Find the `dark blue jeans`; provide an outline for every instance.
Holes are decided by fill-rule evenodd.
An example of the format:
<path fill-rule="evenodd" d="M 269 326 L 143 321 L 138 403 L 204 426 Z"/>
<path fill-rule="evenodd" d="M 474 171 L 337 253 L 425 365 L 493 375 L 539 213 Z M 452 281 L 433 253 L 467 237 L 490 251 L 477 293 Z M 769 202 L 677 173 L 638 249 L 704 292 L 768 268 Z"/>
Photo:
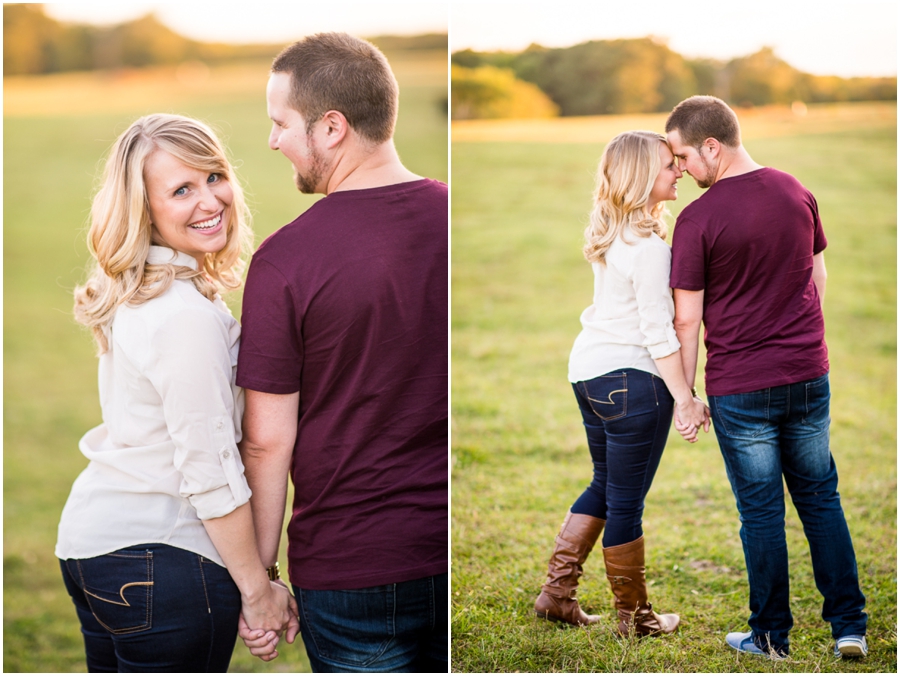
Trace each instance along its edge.
<path fill-rule="evenodd" d="M 709 397 L 713 422 L 742 523 L 740 531 L 750 585 L 750 625 L 757 645 L 764 647 L 767 642 L 775 649 L 787 653 L 792 622 L 785 529 L 784 479 L 809 544 L 816 586 L 824 598 L 822 618 L 831 623 L 833 637 L 866 633 L 865 599 L 859 587 L 856 558 L 839 497 L 837 470 L 829 448 L 830 400 L 828 374 L 813 380 L 741 394 Z"/>
<path fill-rule="evenodd" d="M 674 402 L 662 379 L 650 373 L 635 369 L 626 369 L 572 384 L 581 412 L 594 468 L 592 482 L 571 508 L 572 513 L 585 514 L 606 520 L 602 543 L 604 547 L 612 547 L 637 540 L 642 534 L 642 518 L 644 503 L 665 447 L 673 415 Z"/>
<path fill-rule="evenodd" d="M 98 557 L 60 561 L 64 582 L 73 601 L 82 626 L 88 670 L 92 672 L 226 672 L 234 649 L 241 606 L 240 592 L 225 568 L 192 552 L 161 544 L 146 544 L 123 549 Z"/>
<path fill-rule="evenodd" d="M 403 672 L 446 673 L 448 668 L 448 575 L 443 574 L 405 582 L 361 589 L 327 591 L 302 589 L 294 586 L 294 593 L 298 603 L 302 635 L 313 672 Z"/>

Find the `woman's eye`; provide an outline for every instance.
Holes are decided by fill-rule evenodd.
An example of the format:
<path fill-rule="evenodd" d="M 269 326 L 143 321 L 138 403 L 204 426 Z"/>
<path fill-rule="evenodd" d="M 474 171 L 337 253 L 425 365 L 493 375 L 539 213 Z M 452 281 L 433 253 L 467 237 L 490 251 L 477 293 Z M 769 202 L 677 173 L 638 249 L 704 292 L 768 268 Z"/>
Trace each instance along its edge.
<path fill-rule="evenodd" d="M 217 173 L 212 173 L 209 177 L 207 182 L 209 183 L 213 183 L 217 182 L 221 179 L 221 175 Z"/>
<path fill-rule="evenodd" d="M 182 196 L 187 193 L 186 192 L 187 190 L 186 186 L 182 186 L 174 192 L 174 196 Z"/>

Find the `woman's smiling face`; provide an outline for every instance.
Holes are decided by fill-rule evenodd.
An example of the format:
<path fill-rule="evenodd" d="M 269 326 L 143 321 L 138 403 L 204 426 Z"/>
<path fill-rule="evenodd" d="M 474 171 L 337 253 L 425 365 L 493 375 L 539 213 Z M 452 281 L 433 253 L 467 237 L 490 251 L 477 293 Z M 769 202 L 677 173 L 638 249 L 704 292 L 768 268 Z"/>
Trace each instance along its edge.
<path fill-rule="evenodd" d="M 648 206 L 652 207 L 659 202 L 677 199 L 677 180 L 681 178 L 683 174 L 679 168 L 672 153 L 667 144 L 659 142 L 660 170 L 649 195 Z"/>
<path fill-rule="evenodd" d="M 144 169 L 144 179 L 149 206 L 149 214 L 153 229 L 152 243 L 166 246 L 194 257 L 202 270 L 204 257 L 208 253 L 216 253 L 225 247 L 227 240 L 226 226 L 228 222 L 233 196 L 231 185 L 221 174 L 189 167 L 167 152 L 157 149 L 147 158 Z"/>

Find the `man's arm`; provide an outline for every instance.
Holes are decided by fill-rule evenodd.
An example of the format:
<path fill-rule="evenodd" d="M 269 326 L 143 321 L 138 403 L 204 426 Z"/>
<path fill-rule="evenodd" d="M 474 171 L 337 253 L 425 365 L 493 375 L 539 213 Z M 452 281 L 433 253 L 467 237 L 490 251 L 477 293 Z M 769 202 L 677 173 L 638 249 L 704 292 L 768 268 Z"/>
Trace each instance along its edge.
<path fill-rule="evenodd" d="M 824 251 L 813 256 L 813 267 L 812 278 L 817 289 L 821 305 L 824 310 L 824 300 L 827 274 L 825 266 L 824 255 Z"/>
<path fill-rule="evenodd" d="M 703 315 L 704 290 L 694 291 L 675 288 L 674 293 L 675 313 L 674 326 L 677 337 L 681 345 L 681 354 L 686 381 L 689 387 L 694 386 L 698 361 L 699 337 L 700 327 Z"/>
<path fill-rule="evenodd" d="M 251 503 L 260 556 L 264 566 L 268 567 L 274 565 L 277 559 L 287 497 L 287 486 L 296 436 L 299 405 L 299 392 L 285 395 L 271 394 L 245 389 L 245 409 L 243 419 L 243 437 L 239 446 L 247 480 L 252 492 Z"/>

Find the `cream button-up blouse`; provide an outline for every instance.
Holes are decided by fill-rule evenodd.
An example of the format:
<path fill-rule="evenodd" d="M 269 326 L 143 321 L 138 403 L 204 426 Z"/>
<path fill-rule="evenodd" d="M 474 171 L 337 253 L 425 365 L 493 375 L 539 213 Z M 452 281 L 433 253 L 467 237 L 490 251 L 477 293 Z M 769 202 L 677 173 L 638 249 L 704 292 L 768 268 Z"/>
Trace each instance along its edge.
<path fill-rule="evenodd" d="M 673 354 L 681 347 L 673 327 L 674 305 L 669 283 L 671 264 L 671 248 L 654 233 L 646 238 L 627 233 L 628 243 L 619 237 L 608 248 L 604 264 L 593 263 L 594 281 L 593 303 L 581 314 L 582 331 L 576 339 L 570 354 L 568 379 L 573 383 L 584 381 L 624 368 L 634 368 L 660 376 L 654 360 Z"/>
<path fill-rule="evenodd" d="M 244 391 L 234 384 L 241 327 L 220 298 L 210 303 L 189 281 L 175 280 L 166 292 L 138 306 L 121 305 L 112 323 L 109 350 L 99 358 L 99 389 L 103 424 L 85 433 L 78 446 L 90 462 L 73 485 L 59 525 L 56 554 L 60 559 L 89 558 L 141 543 L 162 543 L 188 550 L 224 565 L 200 520 L 225 516 L 251 498 L 237 446 L 240 440 Z M 194 257 L 163 247 L 151 246 L 148 263 L 168 262 L 197 269 Z"/>

